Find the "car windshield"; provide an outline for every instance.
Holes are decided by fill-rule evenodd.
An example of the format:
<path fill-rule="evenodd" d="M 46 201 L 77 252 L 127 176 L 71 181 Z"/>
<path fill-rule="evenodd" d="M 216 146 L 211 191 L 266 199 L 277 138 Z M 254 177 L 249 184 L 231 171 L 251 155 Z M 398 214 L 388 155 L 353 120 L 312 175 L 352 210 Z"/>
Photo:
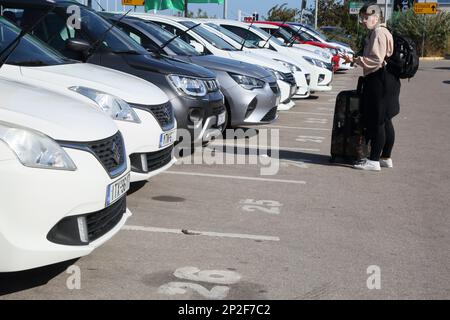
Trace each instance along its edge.
<path fill-rule="evenodd" d="M 315 41 L 315 39 L 309 35 L 309 34 L 299 27 L 293 26 L 286 26 L 282 28 L 291 35 L 292 38 L 295 35 L 296 40 L 293 42 L 297 44 L 301 42 L 299 41 Z"/>
<path fill-rule="evenodd" d="M 64 57 L 54 50 L 49 47 L 38 39 L 30 35 L 25 35 L 8 58 L 6 62 L 8 64 L 27 66 L 44 66 L 74 63 L 74 61 Z M 10 23 L 4 18 L 0 16 L 0 51 L 1 51 L 8 47 L 20 33 L 20 29 Z"/>
<path fill-rule="evenodd" d="M 86 34 L 90 39 L 92 41 L 102 41 L 102 45 L 114 52 L 120 53 L 123 52 L 134 52 L 142 54 L 146 54 L 147 53 L 145 49 L 131 39 L 118 28 L 114 27 L 108 31 L 111 25 L 108 21 L 94 12 L 84 7 L 80 7 L 80 30 Z M 69 19 L 69 16 L 65 17 Z"/>
<path fill-rule="evenodd" d="M 319 30 L 308 27 L 304 27 L 308 30 L 314 34 L 321 38 L 325 41 L 329 41 L 328 37 L 326 35 L 319 31 Z"/>
<path fill-rule="evenodd" d="M 236 42 L 240 44 L 244 43 L 244 47 L 253 49 L 258 48 L 258 47 L 248 40 L 244 40 L 243 38 L 236 34 L 223 27 L 213 23 L 207 23 L 206 25 L 222 33 Z"/>
<path fill-rule="evenodd" d="M 140 21 L 136 23 L 142 28 L 152 35 L 159 43 L 159 45 L 162 45 L 173 38 L 174 36 L 173 34 L 167 31 L 155 24 L 151 22 L 147 21 Z M 186 56 L 193 56 L 200 55 L 192 46 L 182 40 L 178 37 L 170 42 L 167 46 L 167 48 L 177 55 Z"/>
<path fill-rule="evenodd" d="M 205 28 L 200 25 L 191 30 L 209 43 L 215 47 L 221 50 L 230 51 L 236 51 L 237 49 L 227 42 L 215 34 L 209 31 Z M 192 27 L 196 24 L 195 23 L 191 21 L 182 21 L 181 24 L 188 28 Z"/>
<path fill-rule="evenodd" d="M 272 41 L 276 44 L 280 46 L 286 46 L 283 41 L 281 41 L 274 36 L 272 36 L 267 32 L 260 28 L 254 25 L 251 25 L 251 28 L 256 31 L 260 33 L 266 42 L 269 37 L 271 42 Z"/>
<path fill-rule="evenodd" d="M 292 34 L 285 30 L 281 27 L 276 28 L 268 27 L 264 25 L 260 27 L 263 28 L 261 29 L 268 31 L 268 33 L 273 34 L 272 39 L 275 38 L 279 38 L 283 39 L 283 42 L 286 42 L 292 40 Z"/>
<path fill-rule="evenodd" d="M 70 39 L 83 39 L 87 41 L 91 44 L 100 44 L 100 48 L 102 47 L 114 52 L 120 53 L 125 52 L 132 53 L 147 54 L 146 50 L 137 44 L 119 29 L 115 27 L 110 29 L 111 25 L 108 21 L 90 9 L 83 6 L 79 6 L 79 14 L 75 19 L 70 10 L 64 6 L 56 8 L 45 16 L 38 25 L 35 26 L 32 33 L 58 51 L 65 53 L 67 50 L 67 41 Z M 21 27 L 32 26 L 46 13 L 46 9 L 32 8 L 24 8 L 18 20 Z"/>

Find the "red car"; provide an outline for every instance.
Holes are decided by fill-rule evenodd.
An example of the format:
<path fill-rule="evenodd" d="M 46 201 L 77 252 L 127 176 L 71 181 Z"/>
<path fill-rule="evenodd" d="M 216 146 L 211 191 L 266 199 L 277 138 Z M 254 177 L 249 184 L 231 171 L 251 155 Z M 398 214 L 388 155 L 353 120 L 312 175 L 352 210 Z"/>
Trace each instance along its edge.
<path fill-rule="evenodd" d="M 258 24 L 258 27 L 271 34 L 277 32 L 275 36 L 279 38 L 283 39 L 286 44 L 307 44 L 319 47 L 323 49 L 328 49 L 332 55 L 333 72 L 339 69 L 339 65 L 340 57 L 338 53 L 337 48 L 331 45 L 313 40 L 306 32 L 299 30 L 294 26 L 290 25 L 286 23 L 270 21 L 254 21 L 253 24 Z"/>

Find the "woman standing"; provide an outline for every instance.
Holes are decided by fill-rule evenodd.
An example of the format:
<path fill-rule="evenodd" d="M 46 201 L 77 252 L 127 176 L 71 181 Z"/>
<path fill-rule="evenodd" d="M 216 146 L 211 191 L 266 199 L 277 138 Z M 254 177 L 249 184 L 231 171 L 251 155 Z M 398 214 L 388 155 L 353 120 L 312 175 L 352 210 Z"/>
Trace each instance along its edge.
<path fill-rule="evenodd" d="M 370 142 L 371 151 L 368 159 L 364 159 L 360 162 L 354 165 L 355 169 L 375 171 L 380 171 L 382 167 L 392 168 L 393 164 L 391 156 L 395 138 L 395 132 L 392 122 L 392 118 L 399 113 L 399 104 L 400 80 L 395 76 L 386 70 L 386 59 L 390 57 L 393 53 L 394 44 L 392 35 L 382 22 L 382 15 L 380 7 L 375 4 L 366 4 L 361 8 L 360 13 L 361 22 L 370 32 L 364 47 L 363 55 L 354 59 L 353 62 L 362 67 L 364 76 L 362 98 L 362 111 L 366 132 L 366 140 Z M 352 62 L 351 58 L 344 56 L 345 62 Z"/>

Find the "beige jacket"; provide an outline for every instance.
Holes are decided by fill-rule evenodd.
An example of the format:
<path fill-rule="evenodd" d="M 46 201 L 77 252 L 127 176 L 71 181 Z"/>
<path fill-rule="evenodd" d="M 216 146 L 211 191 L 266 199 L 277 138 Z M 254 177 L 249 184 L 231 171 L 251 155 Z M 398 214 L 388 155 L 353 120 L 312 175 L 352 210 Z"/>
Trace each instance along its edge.
<path fill-rule="evenodd" d="M 364 48 L 363 55 L 355 59 L 355 63 L 363 68 L 363 72 L 364 76 L 365 76 L 378 70 L 383 67 L 386 63 L 384 58 L 390 57 L 393 53 L 393 48 L 394 44 L 392 35 L 387 28 L 382 26 L 386 26 L 384 24 L 379 26 L 371 32 L 369 36 L 366 40 L 366 44 Z"/>

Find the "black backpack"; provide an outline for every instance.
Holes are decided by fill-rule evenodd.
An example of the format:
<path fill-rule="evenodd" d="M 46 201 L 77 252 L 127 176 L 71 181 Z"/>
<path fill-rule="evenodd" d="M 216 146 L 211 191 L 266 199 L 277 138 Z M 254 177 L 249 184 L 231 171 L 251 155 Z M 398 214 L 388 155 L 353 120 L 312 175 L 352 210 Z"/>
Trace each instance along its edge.
<path fill-rule="evenodd" d="M 417 49 L 416 45 L 414 41 L 408 37 L 394 33 L 393 35 L 394 45 L 394 50 L 392 56 L 386 59 L 387 63 L 386 69 L 396 76 L 401 79 L 412 78 L 416 73 L 418 69 L 419 65 L 419 57 L 417 53 Z"/>

